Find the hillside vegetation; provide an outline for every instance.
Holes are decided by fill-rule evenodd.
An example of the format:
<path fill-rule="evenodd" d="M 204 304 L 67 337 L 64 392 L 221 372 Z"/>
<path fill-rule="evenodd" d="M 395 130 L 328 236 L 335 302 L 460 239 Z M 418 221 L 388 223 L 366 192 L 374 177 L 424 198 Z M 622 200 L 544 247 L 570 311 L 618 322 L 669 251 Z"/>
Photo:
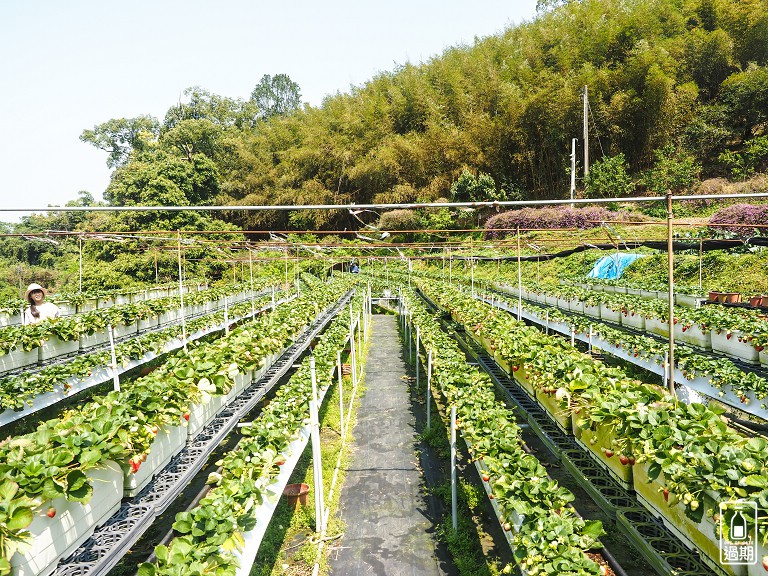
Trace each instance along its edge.
<path fill-rule="evenodd" d="M 117 169 L 105 199 L 116 204 L 176 203 L 271 204 L 430 200 L 450 196 L 452 184 L 466 167 L 473 175 L 490 174 L 492 196 L 499 198 L 557 198 L 567 194 L 570 138 L 581 136 L 583 86 L 589 87 L 592 161 L 622 155 L 633 186 L 682 188 L 698 176 L 743 176 L 765 167 L 768 145 L 764 140 L 768 109 L 768 0 L 588 0 L 540 3 L 540 14 L 533 20 L 467 46 L 455 47 L 421 65 L 405 64 L 345 93 L 327 97 L 320 107 L 299 106 L 299 88 L 283 75 L 263 77 L 248 101 L 214 95 L 198 87 L 188 90 L 189 101 L 170 108 L 162 122 L 149 117 L 112 120 L 84 133 L 83 139 L 110 151 L 110 164 Z M 351 225 L 346 214 L 294 213 L 228 214 L 229 221 L 250 228 L 305 228 Z M 148 224 L 134 218 L 133 225 Z"/>
<path fill-rule="evenodd" d="M 571 137 L 581 137 L 583 86 L 589 89 L 592 166 L 587 191 L 579 181 L 580 194 L 599 196 L 693 190 L 706 192 L 765 190 L 768 161 L 768 0 L 687 0 L 557 1 L 542 1 L 536 19 L 465 46 L 454 47 L 420 65 L 404 64 L 348 91 L 327 97 L 319 108 L 301 104 L 300 87 L 284 74 L 262 77 L 247 100 L 213 94 L 199 86 L 188 89 L 184 101 L 170 107 L 163 120 L 145 116 L 109 120 L 83 132 L 80 140 L 104 150 L 113 175 L 104 197 L 112 205 L 246 205 L 431 201 L 440 198 L 467 200 L 562 198 L 568 194 Z M 380 216 L 368 213 L 355 217 L 343 211 L 233 212 L 229 213 L 87 213 L 31 217 L 13 228 L 16 233 L 56 230 L 249 230 L 359 229 L 363 220 L 374 225 Z M 63 270 L 51 270 L 53 258 L 68 255 L 66 277 L 76 278 L 76 244 L 3 240 L 10 285 L 49 272 L 55 282 Z M 114 284 L 172 274 L 175 261 L 136 245 L 135 257 L 118 259 L 114 249 L 90 243 L 85 257 L 104 273 L 100 283 Z M 489 215 L 431 209 L 416 213 L 401 210 L 383 214 L 380 229 L 476 227 Z M 665 216 L 662 206 L 645 209 L 649 216 Z M 85 193 L 74 204 L 93 204 L 93 196 Z M 687 204 L 680 204 L 678 216 L 691 212 Z M 719 206 L 704 202 L 707 216 Z M 393 234 L 390 239 L 410 239 L 413 235 Z"/>

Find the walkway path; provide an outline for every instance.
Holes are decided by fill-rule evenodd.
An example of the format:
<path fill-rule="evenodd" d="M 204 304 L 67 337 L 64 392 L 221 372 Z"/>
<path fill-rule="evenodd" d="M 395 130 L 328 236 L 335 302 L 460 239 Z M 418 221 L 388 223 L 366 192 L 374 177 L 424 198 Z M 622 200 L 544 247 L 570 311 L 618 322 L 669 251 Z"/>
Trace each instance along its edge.
<path fill-rule="evenodd" d="M 442 572 L 439 567 L 432 533 L 435 527 L 431 521 L 415 448 L 417 442 L 416 421 L 412 408 L 407 381 L 401 378 L 407 373 L 397 328 L 397 317 L 390 315 L 374 315 L 365 380 L 367 390 L 361 400 L 351 463 L 340 499 L 341 517 L 346 523 L 346 530 L 337 556 L 331 555 L 330 565 L 333 576 L 381 575 L 394 576 L 440 576 Z"/>

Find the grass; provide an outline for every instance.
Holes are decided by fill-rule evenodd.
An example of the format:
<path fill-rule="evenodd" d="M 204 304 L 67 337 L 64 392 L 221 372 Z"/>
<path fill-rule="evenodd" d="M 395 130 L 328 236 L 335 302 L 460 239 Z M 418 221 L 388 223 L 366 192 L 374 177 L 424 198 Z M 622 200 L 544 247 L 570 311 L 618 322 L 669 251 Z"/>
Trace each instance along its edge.
<path fill-rule="evenodd" d="M 307 506 L 298 506 L 295 510 L 289 506 L 285 498 L 281 499 L 263 539 L 251 572 L 251 576 L 312 575 L 313 566 L 318 558 L 318 536 L 315 532 L 316 524 L 314 495 L 315 491 L 310 445 L 308 444 L 291 477 L 290 483 L 307 483 L 310 487 Z M 344 534 L 345 524 L 336 514 L 344 478 L 350 459 L 350 452 L 347 448 L 354 440 L 352 433 L 356 424 L 356 418 L 360 397 L 365 390 L 364 379 L 360 380 L 349 423 L 345 421 L 345 437 L 343 443 L 340 433 L 339 393 L 337 383 L 329 389 L 319 415 L 321 422 L 321 454 L 325 505 L 330 508 L 326 537 L 331 538 Z M 337 482 L 333 497 L 329 502 L 330 485 L 340 451 L 343 451 Z M 351 376 L 344 376 L 344 402 L 346 411 L 352 387 Z M 329 569 L 326 554 L 319 558 L 321 576 L 329 573 Z M 367 343 L 363 343 L 362 358 L 367 354 Z"/>

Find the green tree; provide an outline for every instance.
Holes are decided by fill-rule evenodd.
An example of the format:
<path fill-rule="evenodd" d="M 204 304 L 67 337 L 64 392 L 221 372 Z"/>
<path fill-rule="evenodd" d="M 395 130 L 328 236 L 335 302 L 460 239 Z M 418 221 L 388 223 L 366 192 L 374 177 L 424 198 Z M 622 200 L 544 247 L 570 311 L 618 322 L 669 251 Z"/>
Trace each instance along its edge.
<path fill-rule="evenodd" d="M 645 182 L 648 189 L 657 194 L 664 194 L 669 190 L 675 192 L 691 187 L 701 171 L 701 166 L 697 164 L 694 157 L 676 148 L 671 144 L 654 151 L 655 161 L 654 166 L 645 174 Z"/>
<path fill-rule="evenodd" d="M 746 71 L 730 75 L 723 83 L 721 100 L 728 110 L 728 114 L 731 124 L 736 131 L 742 134 L 745 141 L 755 135 L 755 130 L 768 121 L 768 68 L 751 64 Z"/>
<path fill-rule="evenodd" d="M 451 199 L 455 202 L 473 202 L 503 200 L 506 198 L 503 190 L 497 190 L 494 179 L 488 174 L 482 172 L 476 177 L 469 171 L 465 169 L 451 186 Z"/>
<path fill-rule="evenodd" d="M 136 151 L 140 152 L 146 150 L 157 138 L 159 134 L 159 123 L 153 116 L 144 115 L 129 119 L 123 118 L 110 120 L 102 124 L 94 126 L 92 130 L 84 130 L 79 139 L 109 153 L 106 166 L 113 168 L 123 166 L 128 162 L 131 152 Z"/>
<path fill-rule="evenodd" d="M 263 76 L 251 93 L 251 99 L 256 105 L 260 117 L 266 119 L 275 116 L 284 116 L 297 109 L 301 106 L 301 95 L 299 85 L 291 80 L 287 74 L 278 74 L 274 77 L 268 74 Z"/>
<path fill-rule="evenodd" d="M 594 198 L 602 198 L 619 197 L 630 194 L 634 189 L 634 185 L 628 170 L 628 166 L 623 152 L 611 157 L 605 157 L 593 163 L 585 180 L 587 197 Z"/>

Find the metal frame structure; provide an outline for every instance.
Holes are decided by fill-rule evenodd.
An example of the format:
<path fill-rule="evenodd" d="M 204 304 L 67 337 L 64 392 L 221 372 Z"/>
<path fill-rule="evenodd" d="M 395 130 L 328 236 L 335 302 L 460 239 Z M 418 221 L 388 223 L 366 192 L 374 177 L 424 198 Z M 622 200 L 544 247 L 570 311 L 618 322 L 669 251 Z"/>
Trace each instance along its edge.
<path fill-rule="evenodd" d="M 235 427 L 282 378 L 287 374 L 311 343 L 352 298 L 353 291 L 349 291 L 334 304 L 319 314 L 312 324 L 283 353 L 259 380 L 247 388 L 214 418 L 136 497 L 124 502 L 117 513 L 95 531 L 93 535 L 77 550 L 60 562 L 53 576 L 100 576 L 109 572 L 152 524 L 154 520 L 168 508 L 189 482 L 202 468 L 213 451 Z"/>
<path fill-rule="evenodd" d="M 485 350 L 471 338 L 463 336 L 459 325 L 451 319 L 441 319 L 443 329 L 450 328 L 451 334 L 491 377 L 496 387 L 523 418 L 551 453 L 556 457 L 600 507 L 616 518 L 616 524 L 646 561 L 662 576 L 700 576 L 714 573 L 709 565 L 702 562 L 698 555 L 692 552 L 646 509 L 602 467 L 597 464 L 576 442 L 561 429 L 537 403 L 530 398 L 526 391 L 505 373 Z M 419 291 L 419 295 L 429 307 L 435 310 L 443 310 L 427 296 Z"/>

